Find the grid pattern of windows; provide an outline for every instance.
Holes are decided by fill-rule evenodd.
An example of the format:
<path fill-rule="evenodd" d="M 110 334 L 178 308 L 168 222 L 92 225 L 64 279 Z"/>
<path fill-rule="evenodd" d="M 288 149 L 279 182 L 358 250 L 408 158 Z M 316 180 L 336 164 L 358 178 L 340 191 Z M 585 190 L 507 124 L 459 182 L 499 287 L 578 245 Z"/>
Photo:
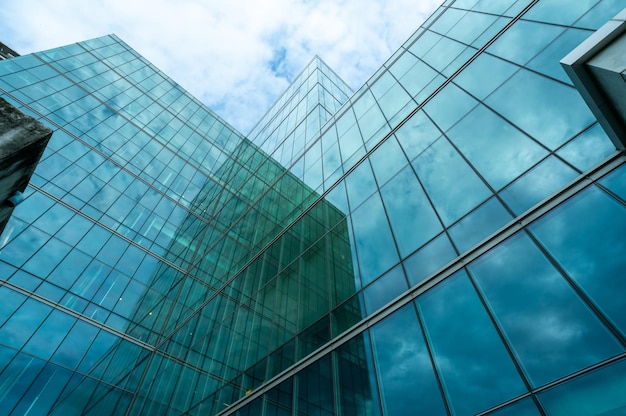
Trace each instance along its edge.
<path fill-rule="evenodd" d="M 246 138 L 113 35 L 0 62 L 0 91 L 10 103 L 56 129 L 22 202 L 0 238 L 0 293 L 0 407 L 10 414 L 207 414 L 270 415 L 523 414 L 583 414 L 624 410 L 626 329 L 623 272 L 626 267 L 626 158 L 617 152 L 559 66 L 557 61 L 621 9 L 620 1 L 602 0 L 563 5 L 563 0 L 447 0 L 356 94 L 316 56 Z"/>

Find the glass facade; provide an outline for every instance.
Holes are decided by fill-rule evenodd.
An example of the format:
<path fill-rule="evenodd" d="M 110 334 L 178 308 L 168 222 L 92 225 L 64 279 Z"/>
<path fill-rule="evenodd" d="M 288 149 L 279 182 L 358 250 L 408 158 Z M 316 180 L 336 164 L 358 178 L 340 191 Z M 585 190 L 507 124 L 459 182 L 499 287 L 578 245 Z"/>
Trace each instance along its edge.
<path fill-rule="evenodd" d="M 321 59 L 315 57 L 247 136 L 239 133 L 114 35 L 0 62 L 1 97 L 55 130 L 28 189 L 0 239 L 0 410 L 6 414 L 327 415 L 567 415 L 620 414 L 626 411 L 626 320 L 624 315 L 626 283 L 626 156 L 615 149 L 559 65 L 560 59 L 624 7 L 623 1 L 505 0 L 447 0 L 355 94 Z"/>

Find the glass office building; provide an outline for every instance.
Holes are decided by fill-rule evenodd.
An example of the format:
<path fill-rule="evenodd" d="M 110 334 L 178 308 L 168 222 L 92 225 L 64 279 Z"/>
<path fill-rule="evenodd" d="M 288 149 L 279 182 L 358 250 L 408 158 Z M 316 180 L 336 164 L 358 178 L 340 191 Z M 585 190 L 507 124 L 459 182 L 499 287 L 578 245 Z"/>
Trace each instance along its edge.
<path fill-rule="evenodd" d="M 626 411 L 626 155 L 611 142 L 560 66 L 558 61 L 625 7 L 622 0 L 447 0 L 356 93 L 316 56 L 248 135 L 239 133 L 114 35 L 0 62 L 1 97 L 56 130 L 28 188 L 0 240 L 0 414 L 17 415 L 408 415 L 618 415 Z"/>

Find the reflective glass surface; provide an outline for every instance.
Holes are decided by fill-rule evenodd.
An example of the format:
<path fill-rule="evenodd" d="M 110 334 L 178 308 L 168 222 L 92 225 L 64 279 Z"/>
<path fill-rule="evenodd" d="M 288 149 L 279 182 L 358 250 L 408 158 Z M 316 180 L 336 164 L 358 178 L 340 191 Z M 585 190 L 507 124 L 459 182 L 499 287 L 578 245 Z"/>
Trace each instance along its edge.
<path fill-rule="evenodd" d="M 625 368 L 626 362 L 622 360 L 594 371 L 582 377 L 577 378 L 560 386 L 550 389 L 538 395 L 541 403 L 549 415 L 583 415 L 593 413 L 600 414 L 617 415 L 626 410 L 626 401 L 623 392 L 626 387 Z"/>
<path fill-rule="evenodd" d="M 383 406 L 385 414 L 394 415 L 409 414 L 416 411 L 422 411 L 428 414 L 446 414 L 445 409 L 436 380 L 434 376 L 432 363 L 418 322 L 414 307 L 409 304 L 389 318 L 370 329 L 373 343 Z M 405 333 L 407 337 L 397 337 L 398 332 Z M 399 366 L 400 361 L 403 365 Z"/>
<path fill-rule="evenodd" d="M 467 415 L 475 414 L 496 404 L 524 393 L 526 389 L 509 355 L 491 322 L 465 272 L 460 272 L 419 298 L 416 303 L 424 321 L 424 328 L 433 351 L 433 357 L 454 414 Z"/>
<path fill-rule="evenodd" d="M 595 187 L 590 187 L 555 210 L 534 224 L 530 228 L 533 233 L 575 282 L 623 333 L 626 331 L 626 322 L 622 309 L 622 299 L 613 295 L 618 291 L 625 285 L 620 273 L 625 267 L 626 258 L 621 255 L 625 243 L 622 234 L 626 227 L 626 207 Z M 577 221 L 575 227 L 567 227 L 563 225 L 579 219 L 584 214 L 586 221 Z"/>
<path fill-rule="evenodd" d="M 468 266 L 489 306 L 534 386 L 539 386 L 600 361 L 618 354 L 623 350 L 602 324 L 581 301 L 564 279 L 526 235 L 520 233 Z"/>
<path fill-rule="evenodd" d="M 626 340 L 623 293 L 626 218 L 625 157 L 616 150 L 557 61 L 625 6 L 620 1 L 502 0 L 447 0 L 355 93 L 319 56 L 311 60 L 247 136 L 236 130 L 114 35 L 0 61 L 0 95 L 12 104 L 54 129 L 53 136 L 0 241 L 0 414 L 333 415 L 476 414 L 515 415 L 554 414 L 619 413 L 623 406 L 623 357 Z"/>

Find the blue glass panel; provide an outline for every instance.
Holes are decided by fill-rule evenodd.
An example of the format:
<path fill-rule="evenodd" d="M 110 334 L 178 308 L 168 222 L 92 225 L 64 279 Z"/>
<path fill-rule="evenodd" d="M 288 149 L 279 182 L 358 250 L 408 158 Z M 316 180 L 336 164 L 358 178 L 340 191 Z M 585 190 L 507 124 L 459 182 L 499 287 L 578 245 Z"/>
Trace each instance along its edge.
<path fill-rule="evenodd" d="M 409 51 L 419 57 L 422 56 L 429 51 L 432 47 L 442 36 L 431 31 L 423 31 L 414 43 L 410 46 Z M 436 14 L 432 16 L 436 16 Z"/>
<path fill-rule="evenodd" d="M 471 45 L 475 48 L 482 48 L 496 36 L 510 21 L 510 17 L 498 17 L 496 21 L 490 26 L 485 30 L 473 41 Z M 506 13 L 510 16 L 515 16 L 515 12 L 512 8 L 510 13 Z M 519 4 L 530 0 L 518 0 L 518 4 Z M 493 0 L 486 0 L 486 2 L 493 2 Z"/>
<path fill-rule="evenodd" d="M 610 155 L 616 152 L 615 147 L 599 124 L 596 123 L 594 126 L 582 133 L 572 141 L 559 150 L 557 154 L 583 172 L 589 169 L 603 160 Z"/>
<path fill-rule="evenodd" d="M 0 327 L 2 327 L 4 323 L 20 306 L 24 301 L 26 297 L 20 293 L 14 291 L 4 286 L 0 286 L 0 297 L 4 300 L 0 304 Z"/>
<path fill-rule="evenodd" d="M 577 378 L 538 394 L 538 398 L 549 416 L 577 416 L 598 415 L 617 416 L 626 413 L 626 375 L 626 361 L 622 360 Z"/>
<path fill-rule="evenodd" d="M 438 19 L 434 21 L 432 25 L 429 29 L 441 34 L 445 34 L 452 29 L 458 24 L 460 19 L 466 15 L 465 11 L 453 9 L 448 9 Z M 463 4 L 457 7 L 463 8 Z M 457 6 L 457 4 L 454 5 Z"/>
<path fill-rule="evenodd" d="M 350 158 L 360 147 L 363 143 L 352 109 L 350 109 L 337 120 L 336 125 L 338 135 L 343 139 L 340 142 L 341 155 L 344 162 Z"/>
<path fill-rule="evenodd" d="M 534 386 L 539 386 L 618 354 L 624 350 L 582 302 L 567 283 L 523 232 L 503 243 L 473 263 L 469 267 L 495 316 Z"/>
<path fill-rule="evenodd" d="M 566 83 L 571 83 L 571 81 L 563 69 L 559 61 L 584 41 L 593 32 L 572 28 L 567 30 L 557 38 L 539 54 L 528 63 L 528 67 L 558 79 Z"/>
<path fill-rule="evenodd" d="M 3 260 L 8 263 L 19 267 L 31 257 L 38 249 L 44 245 L 49 238 L 47 234 L 33 227 L 28 227 L 14 239 L 10 241 L 7 245 L 0 250 L 0 260 Z"/>
<path fill-rule="evenodd" d="M 440 132 L 424 112 L 420 111 L 407 120 L 395 133 L 398 141 L 406 154 L 409 160 L 412 160 L 419 155 L 437 139 L 441 136 Z"/>
<path fill-rule="evenodd" d="M 626 229 L 626 207 L 597 188 L 592 186 L 564 203 L 531 225 L 530 229 L 564 269 L 609 318 L 626 334 L 626 317 L 623 298 L 614 294 L 626 292 L 626 281 L 623 277 L 623 272 L 626 268 L 626 241 L 623 234 Z"/>
<path fill-rule="evenodd" d="M 411 166 L 407 166 L 397 175 L 381 188 L 381 193 L 402 258 L 406 256 L 433 237 L 442 230 L 442 226 L 415 175 Z"/>
<path fill-rule="evenodd" d="M 411 287 L 416 285 L 422 281 L 431 274 L 438 270 L 457 256 L 457 254 L 445 232 L 423 247 L 414 254 L 405 260 L 404 263 Z"/>
<path fill-rule="evenodd" d="M 34 192 L 15 208 L 13 215 L 29 223 L 33 222 L 43 213 L 51 207 L 55 203 L 52 199 L 39 192 Z"/>
<path fill-rule="evenodd" d="M 26 354 L 17 354 L 13 360 L 0 373 L 0 384 L 3 388 L 0 397 L 0 408 L 8 415 L 20 399 L 34 381 L 44 365 L 44 361 Z M 4 350 L 4 346 L 0 346 L 0 350 Z"/>
<path fill-rule="evenodd" d="M 535 5 L 531 10 L 523 16 L 528 19 L 543 21 L 563 25 L 570 25 L 573 23 L 592 7 L 598 1 L 594 0 L 580 0 L 570 7 L 563 7 L 566 3 L 562 0 L 545 0 Z"/>
<path fill-rule="evenodd" d="M 517 22 L 496 40 L 486 51 L 490 53 L 502 58 L 522 65 L 526 63 L 554 39 L 565 30 L 562 27 L 521 20 Z"/>
<path fill-rule="evenodd" d="M 447 36 L 460 41 L 466 44 L 470 44 L 497 20 L 496 16 L 480 13 L 469 12 L 464 16 L 461 19 L 458 23 L 453 26 L 447 34 Z"/>
<path fill-rule="evenodd" d="M 435 78 L 424 87 L 415 97 L 415 101 L 418 103 L 422 103 L 431 97 L 431 95 L 434 97 L 433 93 L 441 87 L 446 79 L 443 75 L 437 74 Z"/>
<path fill-rule="evenodd" d="M 20 401 L 14 409 L 12 414 L 18 415 L 39 414 L 48 414 L 58 398 L 72 374 L 70 371 L 48 363 L 42 369 L 35 380 L 33 380 L 26 393 L 22 396 Z"/>
<path fill-rule="evenodd" d="M 28 224 L 21 220 L 19 220 L 15 215 L 10 216 L 3 232 L 0 236 L 0 253 L 2 249 L 26 228 Z"/>
<path fill-rule="evenodd" d="M 53 310 L 48 317 L 37 330 L 26 344 L 23 349 L 25 351 L 40 357 L 47 359 L 51 356 L 64 338 L 77 319 L 59 310 Z"/>
<path fill-rule="evenodd" d="M 453 83 L 449 84 L 434 96 L 424 107 L 425 111 L 429 115 L 442 131 L 446 131 L 457 122 L 475 106 L 479 103 Z"/>
<path fill-rule="evenodd" d="M 52 358 L 53 362 L 72 368 L 76 367 L 86 353 L 98 333 L 98 329 L 94 326 L 77 319 L 74 327 L 68 332 L 66 337 L 54 354 Z"/>
<path fill-rule="evenodd" d="M 128 246 L 130 244 L 113 234 L 111 237 L 102 248 L 99 254 L 98 258 L 102 261 L 109 265 L 114 266 L 120 258 Z"/>
<path fill-rule="evenodd" d="M 517 66 L 488 54 L 484 53 L 478 56 L 470 65 L 454 78 L 454 82 L 479 99 L 484 99 L 514 73 L 519 69 Z"/>
<path fill-rule="evenodd" d="M 368 333 L 364 332 L 339 348 L 335 355 L 336 377 L 338 392 L 338 410 L 333 414 L 347 416 L 354 415 L 371 416 L 380 415 L 380 407 L 373 367 L 372 352 L 370 345 Z"/>
<path fill-rule="evenodd" d="M 334 407 L 333 392 L 333 380 L 330 356 L 328 355 L 310 365 L 305 369 L 296 375 L 296 384 L 298 387 L 297 399 L 296 400 L 298 411 L 307 414 L 313 414 L 321 416 L 329 416 L 333 414 Z"/>
<path fill-rule="evenodd" d="M 363 294 L 366 304 L 368 314 L 370 314 L 389 302 L 404 292 L 408 288 L 405 276 L 401 266 L 396 267 L 379 278 L 366 288 L 364 289 Z"/>
<path fill-rule="evenodd" d="M 442 37 L 433 47 L 430 51 L 422 56 L 424 62 L 439 72 L 443 72 L 445 68 L 453 62 L 455 58 L 461 54 L 466 48 L 464 44 L 445 37 Z M 448 15 L 447 12 L 444 16 Z"/>
<path fill-rule="evenodd" d="M 493 197 L 448 230 L 450 235 L 460 253 L 464 252 L 471 248 L 476 244 L 496 231 L 510 221 L 512 217 L 501 204 L 497 198 Z"/>
<path fill-rule="evenodd" d="M 12 266 L 11 266 L 4 262 L 0 261 L 0 276 L 3 276 L 3 278 L 9 280 L 7 279 L 11 277 L 11 275 L 18 269 Z M 1 319 L 0 317 L 0 321 L 1 323 Z"/>
<path fill-rule="evenodd" d="M 85 252 L 90 255 L 95 256 L 102 247 L 106 242 L 111 234 L 110 231 L 98 226 L 93 226 L 84 236 L 78 244 L 77 247 Z"/>
<path fill-rule="evenodd" d="M 592 7 L 591 10 L 584 15 L 576 22 L 576 26 L 597 30 L 620 12 L 624 7 L 623 0 L 602 0 Z"/>
<path fill-rule="evenodd" d="M 71 246 L 68 245 L 55 238 L 52 238 L 42 246 L 40 249 L 29 261 L 24 264 L 23 269 L 39 277 L 46 277 L 51 271 L 67 254 L 71 250 Z"/>
<path fill-rule="evenodd" d="M 575 178 L 578 174 L 573 169 L 565 164 L 556 157 L 552 156 L 547 159 L 515 181 L 499 193 L 504 202 L 512 209 L 515 214 L 520 214 L 557 191 L 564 185 Z"/>
<path fill-rule="evenodd" d="M 503 187 L 541 159 L 548 152 L 504 120 L 485 107 L 481 105 L 473 110 L 455 126 L 447 132 L 447 135 L 493 188 L 497 190 Z"/>
<path fill-rule="evenodd" d="M 378 193 L 376 193 L 360 206 L 351 216 L 354 233 L 354 237 L 360 270 L 362 284 L 366 285 L 372 281 L 382 273 L 393 265 L 399 261 L 398 256 L 384 209 Z"/>
<path fill-rule="evenodd" d="M 403 110 L 403 115 L 398 118 L 405 118 L 407 109 L 403 109 L 408 102 L 412 108 L 414 105 L 411 100 L 411 98 L 404 89 L 393 77 L 389 72 L 386 72 L 371 89 L 377 99 L 382 110 L 386 118 L 393 124 L 394 117 L 401 110 Z M 377 91 L 377 87 L 379 83 L 384 77 L 390 78 L 389 85 L 384 87 Z M 384 125 L 384 118 L 378 122 L 381 127 Z M 363 130 L 362 131 L 365 139 L 368 138 Z M 373 114 L 368 116 L 372 118 Z"/>
<path fill-rule="evenodd" d="M 572 137 L 596 120 L 578 93 L 574 88 L 556 82 L 526 70 L 522 70 L 517 73 L 490 96 L 486 100 L 486 104 L 518 126 L 527 133 L 549 148 L 553 149 Z"/>
<path fill-rule="evenodd" d="M 365 160 L 354 170 L 346 177 L 345 182 L 351 209 L 353 210 L 357 207 L 374 192 L 376 191 L 376 184 L 369 161 Z"/>
<path fill-rule="evenodd" d="M 540 416 L 541 414 L 534 403 L 531 397 L 521 400 L 489 414 L 489 416 Z"/>
<path fill-rule="evenodd" d="M 477 1 L 472 10 L 475 10 L 488 13 L 503 14 L 510 17 L 511 13 L 516 14 L 532 0 L 481 0 Z"/>
<path fill-rule="evenodd" d="M 53 234 L 57 232 L 74 214 L 71 210 L 60 204 L 57 204 L 52 206 L 49 210 L 36 221 L 35 220 L 34 225 L 48 233 Z"/>
<path fill-rule="evenodd" d="M 410 53 L 405 53 L 390 69 L 405 89 L 414 97 L 421 91 L 437 76 L 437 72 Z M 407 65 L 407 61 L 410 61 L 412 65 L 410 68 L 398 68 L 402 65 Z"/>
<path fill-rule="evenodd" d="M 385 414 L 392 415 L 406 415 L 418 412 L 429 415 L 445 415 L 446 412 L 434 374 L 431 360 L 412 304 L 409 304 L 370 329 L 382 401 Z"/>
<path fill-rule="evenodd" d="M 439 372 L 453 412 L 459 415 L 472 415 L 525 392 L 525 387 L 498 335 L 480 301 L 465 272 L 461 270 L 417 299 L 417 304 L 422 315 L 427 336 Z"/>
<path fill-rule="evenodd" d="M 444 224 L 449 225 L 488 197 L 490 193 L 489 189 L 444 137 L 437 141 L 412 162 L 419 177 Z"/>
<path fill-rule="evenodd" d="M 626 165 L 623 165 L 618 168 L 609 174 L 602 178 L 599 182 L 613 192 L 626 201 Z"/>
<path fill-rule="evenodd" d="M 13 347 L 17 349 L 21 348 L 37 329 L 48 315 L 52 311 L 50 307 L 30 298 L 20 306 L 11 317 L 11 318 L 0 327 L 0 338 L 3 344 Z"/>
<path fill-rule="evenodd" d="M 9 280 L 12 283 L 18 286 L 23 289 L 34 291 L 39 286 L 41 282 L 41 278 L 35 276 L 20 269 L 18 269 Z"/>
<path fill-rule="evenodd" d="M 409 163 L 394 136 L 387 139 L 369 158 L 379 186 L 381 186 L 397 173 L 401 169 Z"/>

